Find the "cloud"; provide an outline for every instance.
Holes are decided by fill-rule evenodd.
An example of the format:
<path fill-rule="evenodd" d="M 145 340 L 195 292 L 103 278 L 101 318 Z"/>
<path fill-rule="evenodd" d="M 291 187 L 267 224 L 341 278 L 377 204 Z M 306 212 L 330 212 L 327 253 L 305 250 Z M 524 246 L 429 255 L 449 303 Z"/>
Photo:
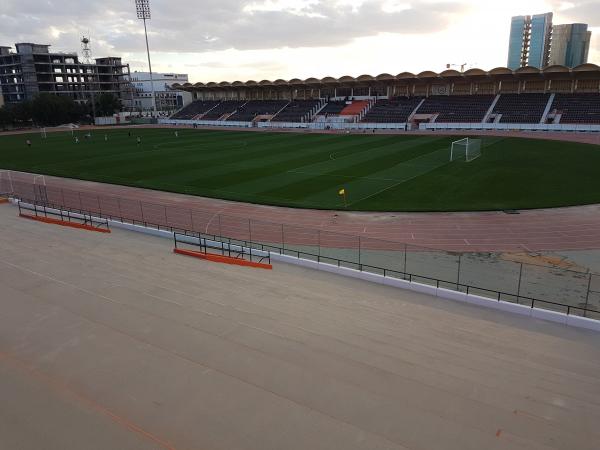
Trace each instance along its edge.
<path fill-rule="evenodd" d="M 600 4 L 596 1 L 585 1 L 574 4 L 570 4 L 560 11 L 560 15 L 561 17 L 573 22 L 587 23 L 592 27 L 600 27 Z"/>
<path fill-rule="evenodd" d="M 357 38 L 373 36 L 382 33 L 411 34 L 425 34 L 443 30 L 452 20 L 454 16 L 465 12 L 467 5 L 458 1 L 428 0 L 411 3 L 394 0 L 253 0 L 206 0 L 200 1 L 182 0 L 177 2 L 152 2 L 152 18 L 148 24 L 152 49 L 159 52 L 190 52 L 199 53 L 230 49 L 248 50 L 277 48 L 334 47 L 346 44 Z M 142 52 L 144 48 L 141 23 L 136 19 L 134 1 L 108 0 L 101 2 L 84 2 L 73 0 L 3 0 L 3 9 L 0 19 L 3 25 L 0 31 L 0 43 L 11 44 L 16 41 L 32 41 L 49 42 L 59 49 L 74 49 L 80 34 L 91 32 L 95 54 Z"/>

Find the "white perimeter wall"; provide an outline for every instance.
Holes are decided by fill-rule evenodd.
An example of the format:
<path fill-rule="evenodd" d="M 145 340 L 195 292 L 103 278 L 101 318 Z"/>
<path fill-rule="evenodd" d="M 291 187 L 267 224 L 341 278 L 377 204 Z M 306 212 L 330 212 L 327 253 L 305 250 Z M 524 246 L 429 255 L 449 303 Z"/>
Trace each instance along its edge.
<path fill-rule="evenodd" d="M 326 129 L 341 130 L 367 130 L 378 129 L 411 130 L 411 124 L 401 123 L 341 123 L 333 122 L 329 123 L 319 122 L 304 123 L 286 122 L 248 122 L 228 121 L 186 120 L 161 119 L 158 123 L 185 126 L 191 126 L 195 124 L 199 126 L 247 128 L 302 129 L 322 130 Z M 442 123 L 423 123 L 419 125 L 419 130 L 441 131 L 446 130 L 493 130 L 516 131 L 543 131 L 566 132 L 600 132 L 600 125 L 540 124 L 493 124 L 471 123 L 454 123 L 450 124 Z"/>

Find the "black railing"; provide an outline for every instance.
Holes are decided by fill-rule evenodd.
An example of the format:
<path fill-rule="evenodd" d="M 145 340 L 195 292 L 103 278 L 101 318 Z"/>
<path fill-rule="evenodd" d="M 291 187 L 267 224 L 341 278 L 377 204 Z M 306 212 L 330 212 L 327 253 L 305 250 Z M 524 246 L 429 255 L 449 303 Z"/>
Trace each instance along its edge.
<path fill-rule="evenodd" d="M 29 215 L 36 218 L 41 217 L 55 219 L 62 222 L 75 223 L 79 225 L 84 225 L 88 227 L 106 230 L 110 230 L 109 220 L 105 218 L 101 218 L 96 217 L 89 212 L 74 212 L 63 209 L 59 207 L 54 207 L 47 205 L 40 205 L 36 203 L 30 204 L 18 200 L 17 203 L 19 215 Z"/>
<path fill-rule="evenodd" d="M 123 198 L 58 188 L 34 186 L 30 183 L 13 190 L 10 195 L 16 199 L 65 212 L 130 224 L 202 239 L 220 244 L 222 253 L 238 247 L 289 256 L 324 263 L 470 294 L 476 294 L 490 299 L 540 307 L 562 312 L 600 319 L 600 279 L 600 275 L 590 272 L 494 259 L 479 261 L 480 255 L 463 254 L 390 241 L 274 223 L 198 210 L 156 204 Z M 512 286 L 512 290 L 485 286 L 486 279 L 505 278 L 504 284 Z M 389 266 L 369 262 L 376 259 L 371 253 L 391 253 L 385 260 L 390 262 Z M 481 277 L 474 266 L 485 265 L 488 270 Z M 453 273 L 452 278 L 434 273 Z M 343 253 L 349 254 L 350 258 L 342 257 Z M 70 202 L 80 207 L 68 206 Z M 540 299 L 543 294 L 548 300 Z"/>
<path fill-rule="evenodd" d="M 173 234 L 174 244 L 175 249 L 184 248 L 191 245 L 198 252 L 206 254 L 218 254 L 231 258 L 242 259 L 254 262 L 271 264 L 270 251 L 253 249 L 253 244 L 245 242 L 240 245 L 229 242 L 225 242 L 222 237 L 214 236 L 206 236 L 201 233 L 186 231 L 185 233 L 170 230 Z"/>

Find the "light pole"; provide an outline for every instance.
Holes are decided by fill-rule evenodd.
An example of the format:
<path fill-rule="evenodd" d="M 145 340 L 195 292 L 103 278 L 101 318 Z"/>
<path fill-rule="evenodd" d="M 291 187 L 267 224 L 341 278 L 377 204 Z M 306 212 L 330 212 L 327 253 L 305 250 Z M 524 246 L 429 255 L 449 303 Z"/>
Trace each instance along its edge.
<path fill-rule="evenodd" d="M 153 117 L 157 117 L 156 98 L 153 79 L 152 69 L 149 48 L 146 21 L 151 18 L 149 0 L 135 0 L 137 15 L 138 19 L 142 19 L 144 24 L 145 37 L 146 43 L 147 52 L 149 68 L 152 97 Z"/>

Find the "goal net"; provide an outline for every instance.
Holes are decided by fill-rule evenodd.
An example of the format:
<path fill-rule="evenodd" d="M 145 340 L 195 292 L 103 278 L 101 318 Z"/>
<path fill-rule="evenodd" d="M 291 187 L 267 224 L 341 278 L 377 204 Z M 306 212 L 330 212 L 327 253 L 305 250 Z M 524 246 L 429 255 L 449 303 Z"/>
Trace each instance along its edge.
<path fill-rule="evenodd" d="M 481 139 L 464 138 L 460 140 L 453 142 L 451 148 L 450 161 L 463 160 L 469 162 L 481 156 Z"/>

